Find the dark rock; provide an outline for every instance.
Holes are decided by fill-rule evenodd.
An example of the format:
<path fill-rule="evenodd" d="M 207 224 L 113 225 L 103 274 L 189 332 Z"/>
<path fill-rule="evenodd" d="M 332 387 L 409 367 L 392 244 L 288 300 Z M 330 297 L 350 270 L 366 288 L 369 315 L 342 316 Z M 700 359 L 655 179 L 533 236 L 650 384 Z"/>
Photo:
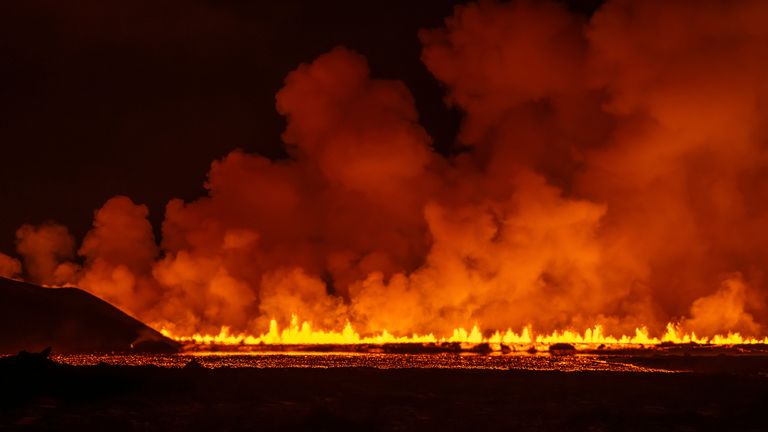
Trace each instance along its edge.
<path fill-rule="evenodd" d="M 183 369 L 188 370 L 196 370 L 205 369 L 205 368 L 197 359 L 193 358 L 183 367 Z"/>
<path fill-rule="evenodd" d="M 163 338 L 164 339 L 146 340 L 134 343 L 131 346 L 133 351 L 139 353 L 157 353 L 161 354 L 164 353 L 168 354 L 175 353 L 179 351 L 178 343 L 169 339 Z"/>
<path fill-rule="evenodd" d="M 455 353 L 461 352 L 462 348 L 461 349 L 461 344 L 457 342 L 444 342 L 440 344 L 440 348 L 444 350 L 446 352 L 457 352 Z"/>
<path fill-rule="evenodd" d="M 381 350 L 386 353 L 407 354 L 429 354 L 451 352 L 461 352 L 461 346 L 457 343 L 443 343 L 439 344 L 429 343 L 389 343 L 381 345 Z"/>
<path fill-rule="evenodd" d="M 483 354 L 487 354 L 492 352 L 493 351 L 489 344 L 487 343 L 481 343 L 471 348 L 470 351 L 476 353 Z"/>
<path fill-rule="evenodd" d="M 51 347 L 47 347 L 39 352 L 30 352 L 23 350 L 14 355 L 0 358 L 0 367 L 5 367 L 31 369 L 41 369 L 55 364 L 49 357 L 51 353 Z"/>
<path fill-rule="evenodd" d="M 567 343 L 556 343 L 549 346 L 549 352 L 552 353 L 559 354 L 568 353 L 572 353 L 576 351 L 574 345 Z"/>
<path fill-rule="evenodd" d="M 91 294 L 76 288 L 46 288 L 0 277 L 0 353 L 10 354 L 24 350 L 40 350 L 50 346 L 56 353 L 131 352 L 175 352 L 179 350 L 179 344 L 169 339 L 113 306 Z"/>

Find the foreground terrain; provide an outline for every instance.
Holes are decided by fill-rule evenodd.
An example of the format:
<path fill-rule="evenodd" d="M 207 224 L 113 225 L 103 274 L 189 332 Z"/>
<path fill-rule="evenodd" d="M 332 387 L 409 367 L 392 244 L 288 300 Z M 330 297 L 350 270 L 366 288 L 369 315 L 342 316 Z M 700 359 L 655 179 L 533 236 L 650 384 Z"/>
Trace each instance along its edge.
<path fill-rule="evenodd" d="M 693 365 L 694 372 L 574 372 L 507 370 L 335 368 L 323 369 L 291 368 L 203 368 L 195 360 L 183 368 L 165 368 L 154 366 L 75 366 L 59 364 L 39 355 L 0 358 L 0 378 L 3 382 L 0 418 L 0 430 L 238 430 L 553 430 L 640 430 L 768 430 L 768 378 L 765 373 L 766 358 L 753 358 L 745 363 L 740 359 L 720 356 L 695 360 L 654 358 L 650 362 L 685 369 Z M 649 363 L 641 357 L 636 363 Z"/>
<path fill-rule="evenodd" d="M 106 302 L 91 294 L 76 288 L 48 288 L 0 277 L 0 354 L 12 354 L 22 350 L 39 350 L 51 346 L 56 353 L 108 352 L 174 352 L 178 350 L 178 344 Z"/>

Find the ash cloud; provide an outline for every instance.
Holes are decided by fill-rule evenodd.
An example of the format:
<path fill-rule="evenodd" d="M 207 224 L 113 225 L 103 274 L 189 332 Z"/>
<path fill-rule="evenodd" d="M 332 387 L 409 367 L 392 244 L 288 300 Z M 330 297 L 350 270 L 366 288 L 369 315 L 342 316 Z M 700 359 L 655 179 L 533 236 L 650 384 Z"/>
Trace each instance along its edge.
<path fill-rule="evenodd" d="M 155 242 L 145 207 L 116 196 L 95 213 L 94 227 L 78 250 L 83 266 L 73 263 L 74 243 L 64 227 L 21 227 L 17 238 L 27 278 L 42 283 L 76 283 L 151 323 L 181 332 L 217 332 L 223 324 L 237 331 L 263 332 L 270 317 L 286 323 L 293 312 L 321 327 L 338 329 L 348 320 L 363 332 L 449 332 L 453 327 L 477 324 L 489 329 L 519 328 L 530 323 L 544 331 L 602 323 L 609 332 L 629 332 L 642 325 L 658 333 L 671 320 L 700 335 L 733 331 L 761 335 L 766 322 L 764 269 L 768 259 L 766 233 L 768 183 L 764 119 L 768 97 L 768 6 L 763 2 L 698 2 L 609 0 L 589 20 L 553 2 L 483 2 L 458 7 L 443 27 L 420 32 L 424 64 L 445 87 L 447 102 L 464 112 L 459 142 L 470 150 L 451 157 L 437 153 L 419 120 L 410 91 L 399 81 L 375 79 L 362 55 L 339 47 L 292 71 L 276 96 L 277 111 L 288 120 L 283 139 L 291 159 L 277 161 L 237 150 L 212 163 L 206 186 L 208 194 L 194 201 L 173 200 L 167 206 L 160 245 Z M 11 275 L 20 271 L 12 259 L 0 255 L 0 272 Z"/>
<path fill-rule="evenodd" d="M 75 247 L 75 240 L 66 227 L 55 223 L 51 222 L 36 226 L 25 224 L 16 231 L 17 252 L 22 257 L 25 273 L 28 279 L 36 283 L 45 284 L 59 284 L 67 282 L 74 277 L 73 272 L 74 267 L 67 262 L 74 257 Z"/>
<path fill-rule="evenodd" d="M 18 276 L 21 272 L 21 265 L 20 261 L 12 257 L 5 254 L 0 253 L 0 277 L 10 278 L 14 278 Z"/>

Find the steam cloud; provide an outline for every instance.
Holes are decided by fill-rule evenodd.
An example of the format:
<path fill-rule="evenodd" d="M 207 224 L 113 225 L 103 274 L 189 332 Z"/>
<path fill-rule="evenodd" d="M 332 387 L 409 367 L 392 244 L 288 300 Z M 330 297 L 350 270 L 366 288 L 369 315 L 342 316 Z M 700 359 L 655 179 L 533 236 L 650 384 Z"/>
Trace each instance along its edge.
<path fill-rule="evenodd" d="M 589 21 L 550 1 L 484 2 L 458 7 L 442 28 L 421 31 L 424 63 L 446 89 L 446 101 L 465 112 L 459 142 L 471 150 L 449 158 L 432 151 L 429 134 L 420 126 L 412 97 L 402 82 L 373 79 L 364 57 L 339 47 L 290 73 L 277 96 L 277 110 L 288 119 L 283 139 L 293 158 L 279 162 L 237 150 L 212 164 L 207 183 L 208 195 L 190 203 L 173 199 L 167 206 L 160 245 L 156 245 L 145 207 L 121 196 L 110 199 L 95 215 L 94 227 L 77 252 L 85 261 L 81 268 L 72 262 L 76 246 L 64 226 L 22 226 L 16 235 L 27 278 L 45 284 L 77 284 L 151 323 L 175 329 L 176 333 L 217 332 L 222 324 L 239 331 L 262 332 L 273 317 L 285 323 L 293 312 L 323 328 L 338 329 L 349 319 L 359 331 L 440 332 L 477 323 L 488 329 L 520 328 L 529 323 L 542 330 L 603 324 L 609 332 L 628 332 L 643 324 L 656 331 L 671 320 L 702 335 L 734 330 L 757 336 L 767 323 L 765 269 L 768 264 L 768 130 L 768 3 L 761 1 L 614 1 L 606 3 Z M 18 261 L 0 254 L 0 276 L 20 273 Z"/>
<path fill-rule="evenodd" d="M 7 255 L 0 253 L 0 277 L 13 278 L 17 276 L 21 271 L 21 263 L 17 260 Z"/>

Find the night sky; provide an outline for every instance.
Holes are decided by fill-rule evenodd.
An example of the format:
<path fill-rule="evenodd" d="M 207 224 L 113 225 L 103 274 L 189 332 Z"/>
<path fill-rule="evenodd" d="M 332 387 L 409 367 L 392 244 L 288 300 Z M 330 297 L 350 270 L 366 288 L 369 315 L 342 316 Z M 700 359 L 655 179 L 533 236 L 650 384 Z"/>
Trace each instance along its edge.
<path fill-rule="evenodd" d="M 150 208 L 150 218 L 158 231 L 166 202 L 173 197 L 192 199 L 204 194 L 203 183 L 211 162 L 238 148 L 275 158 L 286 157 L 280 136 L 285 124 L 274 108 L 274 96 L 289 71 L 340 44 L 367 56 L 374 76 L 403 80 L 413 93 L 423 124 L 440 152 L 451 151 L 461 114 L 442 103 L 443 91 L 421 62 L 417 29 L 439 27 L 458 1 L 437 0 L 370 2 L 237 1 L 140 0 L 124 1 L 84 0 L 70 3 L 57 0 L 25 0 L 0 2 L 0 141 L 3 163 L 0 172 L 0 251 L 14 252 L 14 232 L 21 224 L 53 221 L 66 225 L 80 239 L 92 224 L 92 213 L 110 197 L 121 193 Z M 581 0 L 570 5 L 585 14 L 594 8 L 594 1 Z"/>

